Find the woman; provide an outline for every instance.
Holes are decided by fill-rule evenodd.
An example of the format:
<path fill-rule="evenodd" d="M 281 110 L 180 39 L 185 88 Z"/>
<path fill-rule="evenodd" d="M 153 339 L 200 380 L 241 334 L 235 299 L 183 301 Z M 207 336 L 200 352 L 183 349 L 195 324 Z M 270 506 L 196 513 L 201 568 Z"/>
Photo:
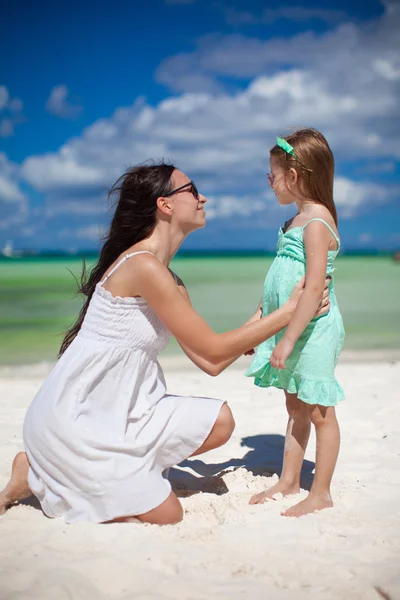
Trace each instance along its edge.
<path fill-rule="evenodd" d="M 97 263 L 86 282 L 83 273 L 81 290 L 87 297 L 76 323 L 67 333 L 61 347 L 60 358 L 30 406 L 24 424 L 25 453 L 19 453 L 14 461 L 10 482 L 0 496 L 0 513 L 14 502 L 34 492 L 48 517 L 64 517 L 67 522 L 82 521 L 105 522 L 138 520 L 155 524 L 171 524 L 182 520 L 182 506 L 162 472 L 189 457 L 220 446 L 228 440 L 234 429 L 233 416 L 226 403 L 219 399 L 167 396 L 164 378 L 156 356 L 167 345 L 170 335 L 174 335 L 186 353 L 196 365 L 209 374 L 217 375 L 238 357 L 287 325 L 301 293 L 299 284 L 287 304 L 263 319 L 258 311 L 242 328 L 219 334 L 215 333 L 192 307 L 186 290 L 182 283 L 167 267 L 188 233 L 205 226 L 204 198 L 186 175 L 171 165 L 163 164 L 134 167 L 118 180 L 112 191 L 119 191 L 119 199 L 108 235 Z M 329 300 L 325 292 L 322 311 L 326 312 Z"/>

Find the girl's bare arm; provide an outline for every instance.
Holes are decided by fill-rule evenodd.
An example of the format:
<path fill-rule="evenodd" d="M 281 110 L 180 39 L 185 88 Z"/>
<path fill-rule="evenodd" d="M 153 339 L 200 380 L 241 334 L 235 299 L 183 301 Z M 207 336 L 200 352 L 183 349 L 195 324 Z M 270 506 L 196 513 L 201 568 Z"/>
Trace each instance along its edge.
<path fill-rule="evenodd" d="M 285 340 L 295 343 L 308 324 L 315 315 L 324 291 L 326 276 L 327 258 L 331 236 L 330 232 L 323 223 L 317 221 L 310 223 L 304 231 L 304 238 L 306 257 L 306 267 L 305 286 L 304 291 L 298 303 L 294 314 L 284 335 Z"/>

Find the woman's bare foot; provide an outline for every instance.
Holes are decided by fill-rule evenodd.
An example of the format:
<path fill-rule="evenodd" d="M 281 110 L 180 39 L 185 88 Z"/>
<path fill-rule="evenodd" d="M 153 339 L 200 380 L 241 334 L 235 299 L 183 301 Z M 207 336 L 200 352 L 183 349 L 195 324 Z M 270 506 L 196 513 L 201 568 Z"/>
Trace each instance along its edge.
<path fill-rule="evenodd" d="M 32 494 L 29 488 L 27 479 L 29 466 L 28 460 L 25 452 L 21 452 L 16 455 L 13 462 L 11 477 L 9 482 L 2 492 L 0 492 L 0 515 L 4 514 L 7 509 L 14 503 L 28 497 Z"/>
<path fill-rule="evenodd" d="M 249 504 L 262 504 L 269 500 L 274 500 L 273 495 L 280 493 L 285 496 L 296 494 L 300 492 L 300 486 L 297 484 L 289 484 L 280 480 L 277 483 L 267 490 L 263 492 L 258 493 L 251 497 Z"/>
<path fill-rule="evenodd" d="M 303 500 L 280 514 L 283 516 L 294 517 L 298 517 L 315 512 L 328 508 L 333 507 L 333 502 L 331 497 L 328 493 L 324 495 L 314 495 L 310 493 L 307 498 Z"/>

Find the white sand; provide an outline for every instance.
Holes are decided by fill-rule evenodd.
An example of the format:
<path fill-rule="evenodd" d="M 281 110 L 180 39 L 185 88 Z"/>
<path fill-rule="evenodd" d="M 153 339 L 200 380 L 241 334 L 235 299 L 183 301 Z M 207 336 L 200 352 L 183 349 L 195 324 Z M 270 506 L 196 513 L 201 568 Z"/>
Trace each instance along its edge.
<path fill-rule="evenodd" d="M 294 497 L 259 506 L 247 505 L 251 494 L 271 485 L 278 476 L 260 476 L 259 472 L 272 473 L 280 466 L 286 418 L 282 393 L 276 390 L 261 390 L 252 385 L 252 381 L 243 377 L 243 361 L 217 378 L 211 378 L 188 365 L 184 359 L 164 359 L 170 392 L 215 396 L 228 400 L 236 418 L 236 431 L 227 445 L 171 471 L 185 509 L 185 520 L 177 526 L 160 527 L 129 524 L 97 525 L 84 524 L 67 525 L 61 520 L 48 520 L 33 503 L 12 508 L 0 520 L 0 600 L 79 600 L 244 599 L 361 599 L 400 598 L 400 441 L 399 394 L 400 364 L 398 360 L 374 360 L 342 363 L 336 372 L 348 396 L 337 410 L 342 434 L 342 446 L 333 486 L 335 508 L 297 519 L 282 518 L 279 511 L 299 500 Z M 22 448 L 22 422 L 28 405 L 48 370 L 46 365 L 1 369 L 0 374 L 0 486 L 6 483 L 13 456 Z M 314 457 L 315 443 L 312 435 L 306 456 L 304 484 L 310 480 Z"/>

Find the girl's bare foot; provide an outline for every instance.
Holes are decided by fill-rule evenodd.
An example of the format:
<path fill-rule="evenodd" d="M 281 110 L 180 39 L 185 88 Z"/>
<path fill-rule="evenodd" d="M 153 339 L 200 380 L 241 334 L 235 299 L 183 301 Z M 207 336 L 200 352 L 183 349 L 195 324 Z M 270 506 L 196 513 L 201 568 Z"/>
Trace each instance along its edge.
<path fill-rule="evenodd" d="M 280 493 L 285 496 L 296 494 L 300 492 L 300 486 L 297 484 L 289 484 L 280 480 L 274 485 L 266 491 L 256 494 L 250 499 L 249 504 L 262 504 L 269 500 L 274 500 L 273 495 Z"/>
<path fill-rule="evenodd" d="M 282 516 L 295 517 L 299 517 L 304 515 L 322 510 L 333 506 L 333 502 L 331 497 L 328 493 L 324 495 L 314 495 L 310 493 L 307 498 L 301 501 L 292 507 L 285 511 L 281 513 Z"/>
<path fill-rule="evenodd" d="M 27 479 L 29 466 L 28 460 L 25 452 L 21 452 L 16 455 L 13 462 L 11 477 L 9 482 L 2 492 L 0 492 L 0 515 L 5 513 L 6 510 L 14 503 L 30 496 L 31 492 L 29 488 Z"/>

